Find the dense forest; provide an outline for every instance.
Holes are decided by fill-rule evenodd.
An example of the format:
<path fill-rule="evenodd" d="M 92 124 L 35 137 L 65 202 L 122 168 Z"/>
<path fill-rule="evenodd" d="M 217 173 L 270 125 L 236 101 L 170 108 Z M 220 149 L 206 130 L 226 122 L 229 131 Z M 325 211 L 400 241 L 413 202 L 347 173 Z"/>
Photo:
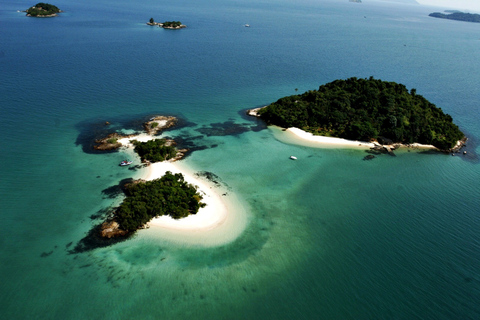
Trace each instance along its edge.
<path fill-rule="evenodd" d="M 444 14 L 439 12 L 435 12 L 428 15 L 431 17 L 454 20 L 480 23 L 480 15 L 478 14 L 474 14 L 459 12 L 454 12 L 450 14 Z"/>
<path fill-rule="evenodd" d="M 54 5 L 53 5 L 46 3 L 37 3 L 36 5 L 26 10 L 27 15 L 29 15 L 33 17 L 42 16 L 46 16 L 53 15 L 60 12 L 60 9 Z"/>
<path fill-rule="evenodd" d="M 132 232 L 143 226 L 153 218 L 164 215 L 168 215 L 176 219 L 182 218 L 192 214 L 196 214 L 200 208 L 206 205 L 200 201 L 204 198 L 197 192 L 197 187 L 185 182 L 183 175 L 179 173 L 173 174 L 168 171 L 165 175 L 158 179 L 143 182 L 133 183 L 126 186 L 125 190 L 126 198 L 115 213 L 115 220 L 119 223 L 122 230 Z"/>
<path fill-rule="evenodd" d="M 178 150 L 165 139 L 154 139 L 146 142 L 142 142 L 135 140 L 132 141 L 135 147 L 135 152 L 137 152 L 143 161 L 146 160 L 153 162 L 159 162 L 167 160 L 175 157 Z"/>
<path fill-rule="evenodd" d="M 371 77 L 367 79 L 358 79 L 354 77 L 346 80 L 339 80 L 320 86 L 318 90 L 312 90 L 299 95 L 295 95 L 282 98 L 259 111 L 259 116 L 268 123 L 284 127 L 297 127 L 317 135 L 339 137 L 354 140 L 370 141 L 379 137 L 384 137 L 399 143 L 414 143 L 431 144 L 442 150 L 451 149 L 464 135 L 456 125 L 452 123 L 452 118 L 423 97 L 417 94 L 415 89 L 408 91 L 404 85 L 393 82 L 382 81 Z"/>

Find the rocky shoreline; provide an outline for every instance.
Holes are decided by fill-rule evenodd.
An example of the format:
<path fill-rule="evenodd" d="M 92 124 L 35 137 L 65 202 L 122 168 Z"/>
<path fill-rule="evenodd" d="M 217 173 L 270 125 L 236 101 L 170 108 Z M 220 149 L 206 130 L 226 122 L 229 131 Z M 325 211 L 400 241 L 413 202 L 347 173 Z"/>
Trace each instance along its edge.
<path fill-rule="evenodd" d="M 166 29 L 167 29 L 175 30 L 185 28 L 188 26 L 182 24 L 176 27 L 166 26 L 165 27 L 163 23 L 155 22 L 147 22 L 146 24 L 150 26 L 157 26 Z"/>
<path fill-rule="evenodd" d="M 59 15 L 55 13 L 54 14 L 46 15 L 39 15 L 33 16 L 29 14 L 26 14 L 27 17 L 43 18 L 45 18 L 57 17 Z M 25 12 L 27 11 L 22 11 Z M 61 10 L 60 12 L 62 12 Z"/>

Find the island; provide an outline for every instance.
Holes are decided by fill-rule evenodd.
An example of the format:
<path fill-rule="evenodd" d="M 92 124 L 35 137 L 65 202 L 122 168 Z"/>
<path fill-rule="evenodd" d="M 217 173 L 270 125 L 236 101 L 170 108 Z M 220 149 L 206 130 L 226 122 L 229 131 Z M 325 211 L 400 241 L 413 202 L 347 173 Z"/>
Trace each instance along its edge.
<path fill-rule="evenodd" d="M 62 12 L 59 8 L 54 5 L 53 5 L 46 3 L 37 3 L 35 6 L 31 7 L 24 12 L 26 12 L 26 16 L 33 17 L 54 17 L 58 15 L 56 14 Z"/>
<path fill-rule="evenodd" d="M 173 127 L 177 123 L 178 119 L 172 116 L 156 116 L 151 118 L 143 123 L 143 127 L 147 135 L 153 136 L 158 134 L 162 131 L 169 128 Z M 123 146 L 120 140 L 126 138 L 132 137 L 135 135 L 125 135 L 114 132 L 104 137 L 95 140 L 95 144 L 93 146 L 94 150 L 105 151 L 109 151 L 118 149 Z M 175 143 L 172 139 L 169 143 L 173 144 Z M 109 125 L 108 120 L 105 125 Z"/>
<path fill-rule="evenodd" d="M 299 95 L 287 96 L 265 107 L 248 111 L 250 115 L 257 116 L 270 124 L 285 128 L 295 127 L 295 130 L 319 136 L 342 138 L 351 141 L 366 141 L 365 146 L 371 146 L 373 142 L 383 145 L 399 144 L 408 145 L 416 143 L 432 146 L 443 151 L 451 151 L 459 149 L 466 140 L 465 136 L 452 121 L 452 117 L 417 93 L 415 89 L 408 90 L 403 84 L 379 80 L 372 77 L 368 79 L 359 79 L 355 77 L 344 80 L 337 80 L 320 86 L 318 90 L 311 90 Z"/>
<path fill-rule="evenodd" d="M 149 22 L 147 22 L 147 25 L 161 27 L 165 29 L 179 29 L 186 28 L 186 25 L 183 24 L 179 21 L 166 21 L 161 23 L 157 22 L 155 22 L 153 18 L 150 18 Z"/>
<path fill-rule="evenodd" d="M 160 216 L 167 215 L 175 219 L 180 219 L 192 214 L 196 214 L 200 208 L 205 207 L 205 203 L 200 201 L 204 198 L 197 190 L 197 186 L 187 183 L 184 178 L 183 174 L 167 171 L 161 178 L 148 181 L 142 180 L 137 180 L 131 183 L 124 185 L 124 192 L 126 197 L 119 207 L 113 213 L 101 226 L 100 231 L 101 236 L 105 238 L 120 237 L 126 237 L 145 226 L 149 221 Z"/>
<path fill-rule="evenodd" d="M 470 22 L 480 23 L 480 16 L 479 14 L 475 14 L 465 13 L 456 11 L 449 14 L 444 14 L 439 12 L 435 12 L 428 15 L 431 17 L 453 20 L 461 21 Z"/>

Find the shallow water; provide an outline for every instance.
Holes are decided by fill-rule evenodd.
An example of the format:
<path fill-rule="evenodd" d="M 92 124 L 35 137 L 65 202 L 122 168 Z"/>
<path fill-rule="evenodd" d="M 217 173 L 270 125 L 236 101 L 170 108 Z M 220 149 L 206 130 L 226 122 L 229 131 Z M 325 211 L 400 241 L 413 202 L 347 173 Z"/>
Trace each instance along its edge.
<path fill-rule="evenodd" d="M 164 3 L 145 1 L 140 4 L 107 1 L 57 4 L 66 12 L 53 19 L 30 19 L 15 11 L 29 7 L 32 3 L 6 1 L 0 12 L 1 39 L 0 130 L 2 138 L 0 253 L 0 306 L 6 319 L 60 318 L 77 319 L 185 318 L 350 319 L 420 318 L 427 319 L 478 318 L 480 293 L 478 217 L 480 172 L 476 155 L 479 133 L 477 76 L 480 71 L 477 25 L 427 17 L 435 8 L 379 2 L 363 3 L 302 1 L 266 3 L 221 1 Z M 122 199 L 109 191 L 122 180 L 141 176 L 143 172 L 116 166 L 126 155 L 119 153 L 91 154 L 90 141 L 110 128 L 138 131 L 140 123 L 154 114 L 176 115 L 183 120 L 180 127 L 166 132 L 194 150 L 183 162 L 190 170 L 216 173 L 227 190 L 238 197 L 250 215 L 246 229 L 233 243 L 206 249 L 168 241 L 143 231 L 127 241 L 81 253 L 72 253 L 76 245 L 99 220 L 94 217 Z M 351 76 L 376 78 L 404 83 L 449 113 L 470 138 L 467 157 L 402 151 L 395 158 L 383 154 L 368 162 L 362 150 L 313 148 L 282 142 L 275 131 L 242 114 L 245 109 L 261 106 L 288 95 L 313 89 L 326 82 Z M 151 16 L 158 20 L 181 20 L 188 28 L 172 32 L 143 25 Z M 294 154 L 299 160 L 288 160 Z"/>

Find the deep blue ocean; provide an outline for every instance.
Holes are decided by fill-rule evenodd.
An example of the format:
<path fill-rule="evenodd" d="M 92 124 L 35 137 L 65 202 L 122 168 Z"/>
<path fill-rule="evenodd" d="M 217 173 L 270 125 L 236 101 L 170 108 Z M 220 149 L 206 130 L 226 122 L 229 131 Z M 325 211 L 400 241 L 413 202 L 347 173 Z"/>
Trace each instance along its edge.
<path fill-rule="evenodd" d="M 360 4 L 346 1 L 249 1 L 152 1 L 63 1 L 52 3 L 65 11 L 55 18 L 28 18 L 22 12 L 34 2 L 5 0 L 0 9 L 0 173 L 0 307 L 2 319 L 480 319 L 480 199 L 479 124 L 480 24 L 434 19 L 427 14 L 444 8 L 366 0 Z M 142 171 L 118 167 L 123 153 L 93 153 L 90 142 L 108 130 L 139 130 L 141 121 L 158 114 L 179 116 L 182 125 L 166 133 L 194 151 L 183 162 L 195 171 L 211 171 L 245 204 L 249 222 L 244 232 L 232 243 L 211 247 L 189 246 L 149 236 L 142 230 L 133 239 L 105 247 L 79 251 L 78 244 L 99 221 L 97 217 L 123 199 L 114 190 L 121 180 L 141 176 Z M 365 162 L 363 150 L 311 148 L 284 142 L 280 132 L 244 115 L 244 110 L 271 103 L 284 96 L 314 89 L 336 79 L 371 77 L 406 84 L 450 115 L 469 138 L 466 156 L 402 151 L 395 157 L 382 155 Z M 188 28 L 171 31 L 145 25 L 152 16 L 156 21 L 179 20 Z M 296 154 L 298 161 L 287 159 Z"/>

